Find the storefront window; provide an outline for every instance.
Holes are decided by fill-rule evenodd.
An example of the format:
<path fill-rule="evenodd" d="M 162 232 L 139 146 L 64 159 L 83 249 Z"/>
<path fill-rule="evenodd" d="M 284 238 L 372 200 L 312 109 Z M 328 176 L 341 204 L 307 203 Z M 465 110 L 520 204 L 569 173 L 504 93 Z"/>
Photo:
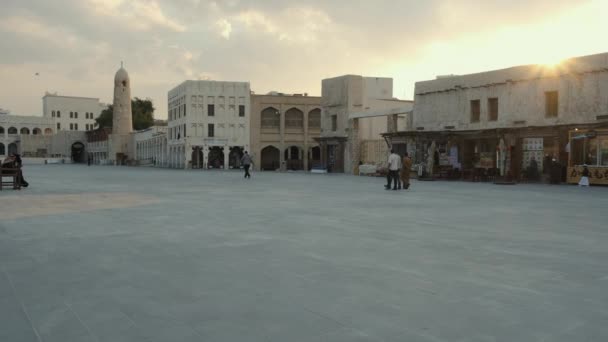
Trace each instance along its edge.
<path fill-rule="evenodd" d="M 608 166 L 608 136 L 604 136 L 599 138 L 600 159 L 600 165 L 604 166 Z"/>
<path fill-rule="evenodd" d="M 585 163 L 588 165 L 598 165 L 597 152 L 598 152 L 597 145 L 598 141 L 596 137 L 592 137 L 594 138 L 589 138 L 586 142 L 587 147 L 586 150 L 586 158 Z"/>

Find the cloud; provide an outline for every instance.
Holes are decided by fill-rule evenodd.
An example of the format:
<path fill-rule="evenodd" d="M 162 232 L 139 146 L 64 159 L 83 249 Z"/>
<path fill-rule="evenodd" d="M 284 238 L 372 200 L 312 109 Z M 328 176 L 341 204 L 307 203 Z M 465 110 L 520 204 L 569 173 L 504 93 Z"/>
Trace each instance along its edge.
<path fill-rule="evenodd" d="M 178 22 L 167 17 L 164 13 L 157 1 L 149 0 L 88 0 L 93 9 L 99 14 L 117 19 L 137 30 L 148 31 L 157 27 L 165 28 L 177 32 L 182 32 L 186 31 L 186 27 Z"/>
<path fill-rule="evenodd" d="M 228 40 L 232 31 L 232 26 L 230 22 L 226 19 L 221 19 L 216 22 L 219 32 L 220 36 Z"/>
<path fill-rule="evenodd" d="M 132 79 L 134 96 L 153 98 L 158 117 L 166 117 L 167 91 L 187 79 L 212 79 L 250 82 L 257 93 L 278 90 L 285 92 L 320 94 L 321 79 L 348 73 L 395 77 L 396 96 L 412 98 L 414 81 L 431 77 L 438 73 L 457 73 L 482 70 L 507 62 L 519 63 L 531 58 L 528 52 L 534 45 L 518 44 L 519 37 L 543 38 L 533 31 L 545 30 L 559 37 L 572 37 L 569 29 L 557 30 L 535 24 L 554 20 L 564 13 L 570 14 L 590 3 L 565 0 L 498 0 L 481 2 L 474 0 L 440 0 L 416 1 L 378 0 L 374 1 L 322 0 L 139 0 L 3 0 L 0 20 L 0 79 L 17 81 L 0 83 L 0 106 L 22 114 L 41 113 L 40 99 L 45 89 L 65 94 L 100 97 L 105 101 L 111 101 L 113 76 L 122 59 Z M 570 21 L 559 21 L 578 29 L 572 32 L 606 32 L 601 8 L 588 10 Z M 561 54 L 598 51 L 607 45 L 601 41 L 586 39 L 591 44 L 560 44 L 558 38 L 550 40 L 560 45 L 546 50 Z M 499 52 L 509 51 L 508 47 L 499 48 L 502 40 L 520 50 L 515 59 L 497 56 Z M 43 77 L 35 79 L 30 76 L 39 71 Z"/>

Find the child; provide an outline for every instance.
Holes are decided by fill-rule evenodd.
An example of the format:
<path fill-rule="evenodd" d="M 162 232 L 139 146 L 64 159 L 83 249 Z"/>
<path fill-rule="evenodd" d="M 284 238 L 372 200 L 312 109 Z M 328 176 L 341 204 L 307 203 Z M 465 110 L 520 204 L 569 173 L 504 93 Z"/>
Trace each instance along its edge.
<path fill-rule="evenodd" d="M 582 176 L 578 184 L 580 186 L 589 186 L 589 171 L 586 164 L 583 166 Z"/>

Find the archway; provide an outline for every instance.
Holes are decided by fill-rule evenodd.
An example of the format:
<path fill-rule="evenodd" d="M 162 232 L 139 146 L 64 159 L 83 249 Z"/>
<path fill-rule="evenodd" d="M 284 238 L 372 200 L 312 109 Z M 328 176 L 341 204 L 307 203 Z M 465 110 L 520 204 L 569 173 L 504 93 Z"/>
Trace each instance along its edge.
<path fill-rule="evenodd" d="M 34 136 L 35 135 L 41 135 L 42 133 L 41 129 L 39 128 L 34 128 L 32 132 Z"/>
<path fill-rule="evenodd" d="M 196 147 L 192 147 L 192 156 L 191 154 L 192 169 L 202 169 L 204 166 L 204 155 L 202 149 L 202 147 L 198 146 L 194 146 Z"/>
<path fill-rule="evenodd" d="M 5 132 L 5 131 L 4 127 L 0 126 L 0 134 L 4 134 Z"/>
<path fill-rule="evenodd" d="M 229 167 L 232 168 L 240 168 L 241 164 L 241 159 L 244 153 L 243 148 L 238 146 L 235 146 L 230 148 L 229 159 Z"/>
<path fill-rule="evenodd" d="M 13 127 L 10 127 L 8 130 L 8 134 L 14 135 L 18 134 L 18 132 L 17 128 Z"/>
<path fill-rule="evenodd" d="M 2 143 L 0 143 L 0 155 L 5 155 L 5 145 Z"/>
<path fill-rule="evenodd" d="M 75 163 L 83 163 L 85 158 L 85 147 L 83 143 L 79 142 L 74 142 L 71 147 L 71 151 L 72 161 Z"/>
<path fill-rule="evenodd" d="M 23 127 L 22 129 L 21 127 L 20 134 L 24 135 L 28 135 L 30 134 L 30 130 L 26 127 Z"/>
<path fill-rule="evenodd" d="M 300 148 L 296 146 L 289 146 L 284 152 L 284 159 L 286 162 L 286 168 L 289 170 L 303 170 L 303 161 L 301 157 L 300 156 Z"/>
<path fill-rule="evenodd" d="M 47 135 L 51 135 L 53 132 L 51 128 L 47 128 L 44 130 L 44 134 Z"/>
<path fill-rule="evenodd" d="M 315 166 L 320 166 L 321 162 L 321 150 L 319 146 L 315 146 L 311 148 L 310 148 L 308 156 L 308 169 L 310 170 Z"/>
<path fill-rule="evenodd" d="M 214 146 L 209 149 L 209 153 L 208 168 L 214 168 L 218 169 L 223 168 L 224 164 L 224 155 L 223 148 L 219 146 Z"/>
<path fill-rule="evenodd" d="M 17 154 L 18 152 L 18 148 L 16 143 L 10 143 L 8 146 L 8 155 Z"/>
<path fill-rule="evenodd" d="M 268 146 L 261 150 L 261 170 L 274 171 L 280 168 L 280 150 L 273 146 Z"/>
<path fill-rule="evenodd" d="M 304 114 L 303 112 L 296 108 L 290 108 L 285 114 L 285 127 L 286 129 L 295 130 L 303 130 L 303 122 Z"/>

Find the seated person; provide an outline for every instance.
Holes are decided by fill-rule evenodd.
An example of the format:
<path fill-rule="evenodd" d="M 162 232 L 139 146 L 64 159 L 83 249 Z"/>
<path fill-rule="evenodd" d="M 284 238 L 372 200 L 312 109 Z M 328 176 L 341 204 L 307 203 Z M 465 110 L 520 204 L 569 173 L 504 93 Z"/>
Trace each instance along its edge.
<path fill-rule="evenodd" d="M 22 164 L 22 162 L 21 158 L 19 154 L 14 153 L 9 155 L 2 163 L 2 167 L 5 168 L 21 168 Z M 19 179 L 21 186 L 26 187 L 28 187 L 29 183 L 25 181 L 24 177 L 23 176 L 23 172 L 21 172 L 20 179 Z M 4 174 L 7 171 L 3 171 Z"/>

